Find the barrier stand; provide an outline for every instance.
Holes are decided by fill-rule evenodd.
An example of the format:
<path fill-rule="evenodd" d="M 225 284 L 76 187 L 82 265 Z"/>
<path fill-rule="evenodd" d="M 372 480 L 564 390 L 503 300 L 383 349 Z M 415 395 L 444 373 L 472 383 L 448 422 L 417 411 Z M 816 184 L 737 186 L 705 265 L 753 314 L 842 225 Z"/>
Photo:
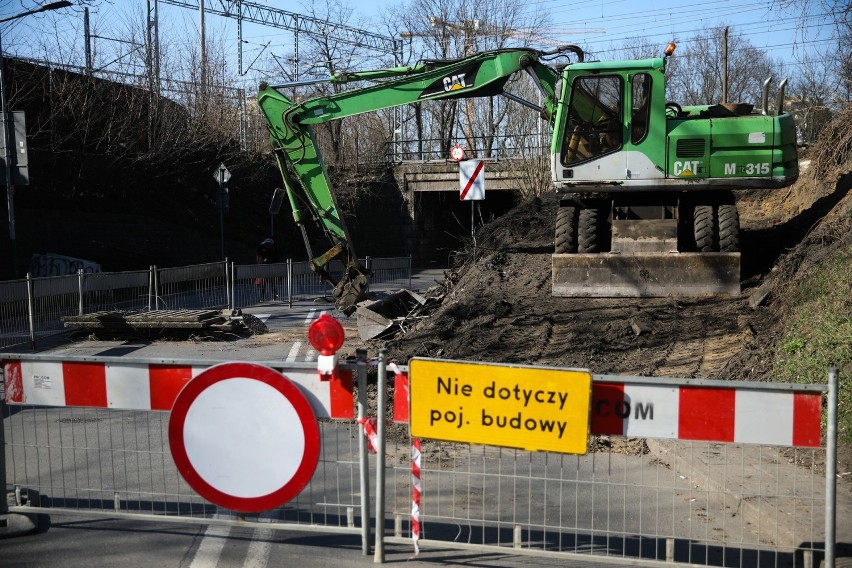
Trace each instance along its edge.
<path fill-rule="evenodd" d="M 357 415 L 359 435 L 359 453 L 362 525 L 362 553 L 365 557 L 370 554 L 370 501 L 368 452 L 364 420 L 366 419 L 367 407 L 367 351 L 359 348 L 356 353 L 358 367 L 357 374 L 358 393 L 357 408 Z"/>
<path fill-rule="evenodd" d="M 835 564 L 836 518 L 836 471 L 837 449 L 837 415 L 838 393 L 838 368 L 833 367 L 828 370 L 828 406 L 826 448 L 826 495 L 825 518 L 825 568 L 833 568 Z"/>
<path fill-rule="evenodd" d="M 6 487 L 7 483 L 5 455 L 6 451 L 4 419 L 6 415 L 6 389 L 4 385 L 4 381 L 0 381 L 0 418 L 0 538 L 25 535 L 36 531 L 38 526 L 37 515 L 14 513 L 10 513 Z M 16 494 L 17 502 L 20 503 L 20 496 Z"/>
<path fill-rule="evenodd" d="M 386 349 L 382 348 L 379 353 L 377 388 L 377 435 L 378 439 L 376 461 L 376 535 L 374 563 L 384 563 L 384 547 L 383 543 L 385 516 L 385 455 L 386 451 L 385 418 L 386 395 L 387 389 L 386 358 Z"/>

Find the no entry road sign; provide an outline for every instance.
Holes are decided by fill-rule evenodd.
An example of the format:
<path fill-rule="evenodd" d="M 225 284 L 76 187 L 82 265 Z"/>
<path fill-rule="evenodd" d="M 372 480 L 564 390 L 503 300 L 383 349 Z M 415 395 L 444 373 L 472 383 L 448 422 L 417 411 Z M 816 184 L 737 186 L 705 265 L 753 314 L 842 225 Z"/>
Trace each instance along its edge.
<path fill-rule="evenodd" d="M 320 449 L 319 429 L 312 408 L 301 391 L 281 374 L 271 368 L 249 363 L 223 363 L 205 371 L 186 384 L 175 401 L 169 423 L 169 440 L 173 457 L 179 471 L 190 486 L 200 495 L 214 504 L 238 512 L 260 512 L 278 507 L 296 496 L 309 482 L 316 468 Z"/>

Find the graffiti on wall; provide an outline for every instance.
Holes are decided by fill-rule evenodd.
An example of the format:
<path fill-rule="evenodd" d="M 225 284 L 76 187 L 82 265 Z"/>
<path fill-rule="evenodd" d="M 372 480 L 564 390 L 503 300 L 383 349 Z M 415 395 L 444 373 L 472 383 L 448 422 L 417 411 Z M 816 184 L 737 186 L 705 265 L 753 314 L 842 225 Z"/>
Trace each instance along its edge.
<path fill-rule="evenodd" d="M 97 273 L 101 272 L 101 268 L 99 264 L 91 261 L 54 254 L 36 254 L 31 257 L 29 272 L 31 277 L 38 277 L 59 276 L 76 274 L 81 270 L 85 273 Z"/>

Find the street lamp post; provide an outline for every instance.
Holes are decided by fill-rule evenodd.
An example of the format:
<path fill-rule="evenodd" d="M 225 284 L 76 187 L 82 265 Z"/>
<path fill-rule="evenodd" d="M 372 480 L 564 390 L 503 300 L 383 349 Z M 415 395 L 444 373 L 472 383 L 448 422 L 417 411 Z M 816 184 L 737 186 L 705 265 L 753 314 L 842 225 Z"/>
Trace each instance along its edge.
<path fill-rule="evenodd" d="M 14 205 L 14 186 L 12 182 L 12 173 L 13 151 L 11 146 L 10 121 L 5 91 L 5 61 L 2 46 L 2 31 L 0 31 L 0 116 L 3 124 L 2 133 L 4 150 L 5 174 L 5 180 L 7 191 L 7 200 L 9 235 L 10 263 L 10 273 L 13 278 L 17 277 L 17 264 L 16 235 Z M 30 15 L 67 7 L 73 4 L 69 1 L 47 2 L 37 8 L 11 16 L 0 19 L 0 24 Z"/>

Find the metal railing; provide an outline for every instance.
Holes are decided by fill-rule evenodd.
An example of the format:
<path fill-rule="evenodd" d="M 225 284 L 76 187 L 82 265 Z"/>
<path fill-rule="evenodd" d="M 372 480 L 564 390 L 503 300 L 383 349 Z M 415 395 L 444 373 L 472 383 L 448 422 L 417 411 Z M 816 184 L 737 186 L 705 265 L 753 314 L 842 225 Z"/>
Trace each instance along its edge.
<path fill-rule="evenodd" d="M 221 262 L 172 268 L 151 267 L 147 270 L 123 272 L 80 273 L 72 275 L 37 278 L 0 282 L 0 349 L 29 342 L 35 344 L 38 339 L 66 332 L 62 317 L 114 310 L 237 309 L 268 303 L 292 305 L 296 301 L 330 295 L 331 289 L 310 268 L 308 262 L 288 261 L 282 263 L 240 265 L 230 262 Z M 392 290 L 410 286 L 412 268 L 411 257 L 384 258 L 376 259 L 367 257 L 360 262 L 371 271 L 370 286 L 372 290 Z M 330 271 L 338 279 L 344 270 L 341 262 L 333 261 Z"/>
<path fill-rule="evenodd" d="M 548 154 L 550 147 L 549 139 L 537 134 L 502 135 L 493 137 L 477 136 L 470 139 L 461 138 L 453 140 L 449 147 L 459 144 L 464 148 L 466 159 L 476 158 L 480 159 L 497 160 L 536 157 Z M 449 159 L 447 140 L 432 138 L 420 140 L 399 140 L 386 143 L 386 159 L 387 163 L 434 161 L 444 161 Z"/>

